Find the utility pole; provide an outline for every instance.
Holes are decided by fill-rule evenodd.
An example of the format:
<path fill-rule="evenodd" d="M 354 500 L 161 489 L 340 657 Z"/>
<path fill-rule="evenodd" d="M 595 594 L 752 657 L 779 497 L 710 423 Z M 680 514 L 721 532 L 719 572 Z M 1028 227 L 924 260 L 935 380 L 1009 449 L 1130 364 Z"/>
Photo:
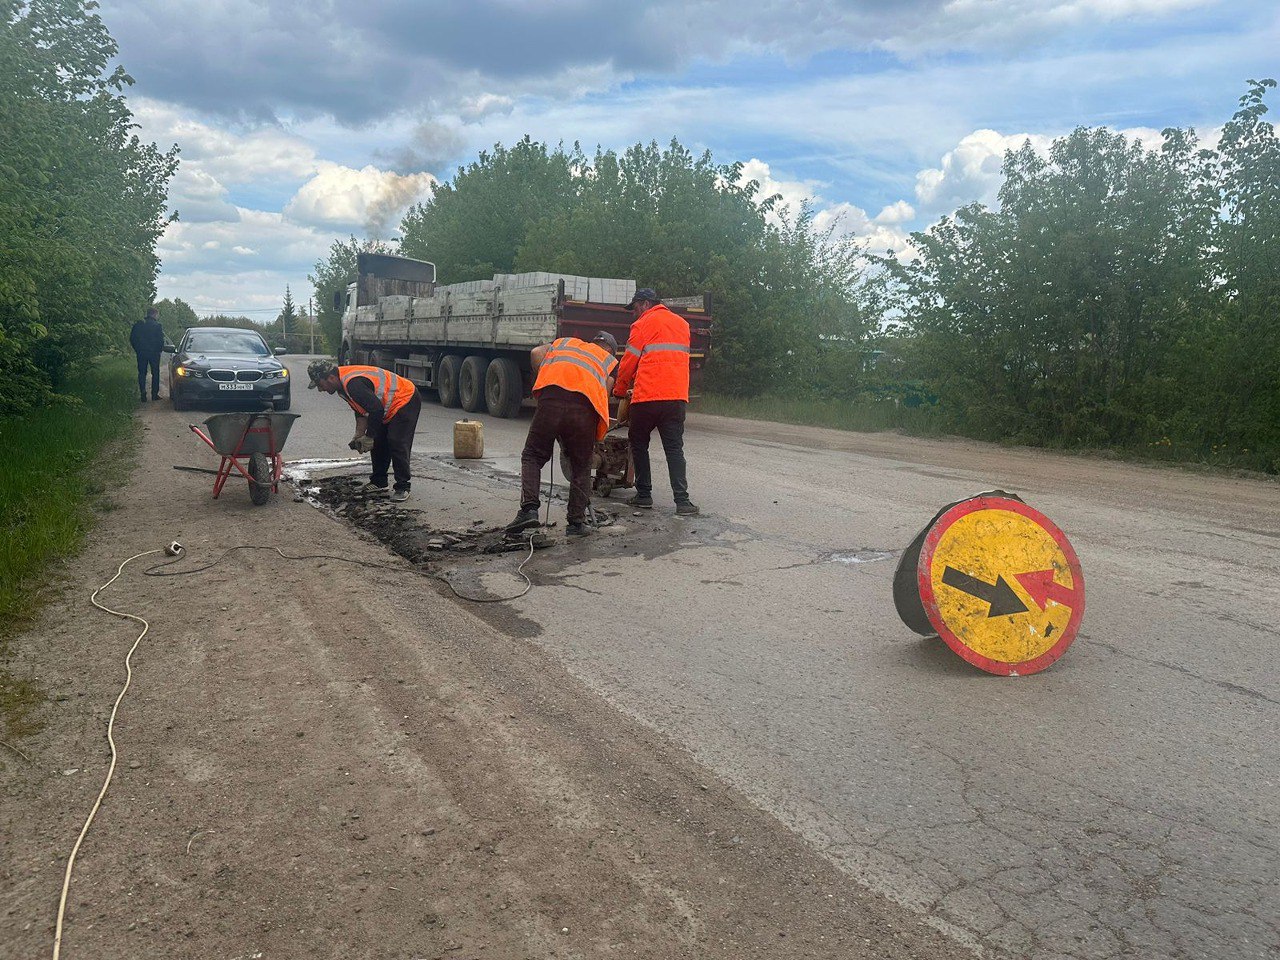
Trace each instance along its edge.
<path fill-rule="evenodd" d="M 309 296 L 308 305 L 308 313 L 310 329 L 310 352 L 313 356 L 315 352 L 315 330 L 316 318 L 313 311 L 312 298 Z"/>

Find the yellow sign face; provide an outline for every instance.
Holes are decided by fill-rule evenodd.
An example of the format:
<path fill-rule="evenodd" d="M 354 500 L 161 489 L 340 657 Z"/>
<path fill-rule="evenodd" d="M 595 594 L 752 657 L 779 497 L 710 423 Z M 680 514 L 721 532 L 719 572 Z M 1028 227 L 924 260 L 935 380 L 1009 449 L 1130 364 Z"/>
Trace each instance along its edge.
<path fill-rule="evenodd" d="M 1084 611 L 1083 580 L 1077 558 L 1062 532 L 1041 514 L 1020 501 L 999 497 L 981 497 L 957 505 L 939 518 L 927 536 L 920 555 L 919 586 L 927 615 L 941 637 L 963 658 L 987 671 L 1011 676 L 1035 672 L 1055 661 L 1073 640 Z"/>

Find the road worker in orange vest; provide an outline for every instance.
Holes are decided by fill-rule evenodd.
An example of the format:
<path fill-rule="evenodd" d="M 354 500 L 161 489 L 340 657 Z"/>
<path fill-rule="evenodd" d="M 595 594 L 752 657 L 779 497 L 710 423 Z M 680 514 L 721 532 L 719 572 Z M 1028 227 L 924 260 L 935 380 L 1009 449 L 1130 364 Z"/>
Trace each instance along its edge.
<path fill-rule="evenodd" d="M 391 493 L 391 501 L 402 502 L 408 499 L 411 485 L 410 456 L 421 408 L 420 397 L 412 381 L 379 367 L 354 365 L 338 366 L 326 360 L 315 360 L 308 365 L 309 387 L 342 396 L 355 412 L 356 434 L 347 446 L 358 452 L 371 454 L 372 470 L 369 480 L 360 491 L 373 496 L 387 496 L 389 468 L 394 470 L 394 487 Z"/>
<path fill-rule="evenodd" d="M 690 501 L 683 444 L 684 426 L 689 395 L 690 329 L 688 322 L 662 304 L 653 288 L 638 289 L 629 305 L 634 318 L 627 346 L 619 365 L 613 391 L 619 397 L 630 395 L 628 435 L 634 462 L 636 493 L 627 503 L 641 509 L 653 509 L 652 482 L 649 448 L 651 434 L 656 429 L 661 437 L 678 516 L 696 516 L 700 509 Z"/>
<path fill-rule="evenodd" d="M 590 493 L 590 469 L 596 441 L 604 437 L 610 426 L 608 400 L 616 367 L 617 340 L 603 330 L 590 342 L 568 336 L 535 348 L 531 353 L 531 366 L 536 375 L 533 393 L 538 403 L 522 454 L 521 508 L 507 530 L 518 531 L 538 526 L 540 472 L 553 454 L 554 443 L 558 440 L 570 463 L 571 477 L 566 534 L 578 537 L 593 532 L 586 519 Z"/>

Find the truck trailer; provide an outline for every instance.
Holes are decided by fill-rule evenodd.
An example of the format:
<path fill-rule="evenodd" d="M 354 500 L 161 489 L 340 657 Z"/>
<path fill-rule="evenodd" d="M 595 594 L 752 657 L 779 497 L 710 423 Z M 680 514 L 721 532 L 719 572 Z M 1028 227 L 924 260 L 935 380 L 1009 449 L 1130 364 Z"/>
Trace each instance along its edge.
<path fill-rule="evenodd" d="M 355 280 L 334 295 L 335 309 L 343 310 L 340 364 L 369 364 L 387 369 L 437 393 L 441 405 L 508 418 L 515 416 L 530 395 L 534 379 L 529 356 L 534 347 L 566 335 L 590 340 L 602 329 L 615 335 L 621 352 L 627 341 L 632 318 L 628 305 L 636 289 L 635 281 L 548 273 L 496 274 L 492 279 L 438 286 L 434 263 L 384 254 L 360 253 Z M 708 354 L 712 323 L 708 296 L 663 299 L 663 303 L 690 323 L 691 388 L 695 389 Z"/>

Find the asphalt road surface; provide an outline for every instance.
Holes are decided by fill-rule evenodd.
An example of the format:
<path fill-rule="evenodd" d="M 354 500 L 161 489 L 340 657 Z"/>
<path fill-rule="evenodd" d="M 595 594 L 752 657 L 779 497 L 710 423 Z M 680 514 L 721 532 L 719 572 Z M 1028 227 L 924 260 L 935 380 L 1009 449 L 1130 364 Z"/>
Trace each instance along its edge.
<path fill-rule="evenodd" d="M 1280 684 L 1276 622 L 1280 609 L 1280 488 L 1276 483 L 959 442 L 936 442 L 691 416 L 686 439 L 692 495 L 704 516 L 674 518 L 660 452 L 655 458 L 655 512 L 642 529 L 614 494 L 618 523 L 587 541 L 540 553 L 529 569 L 537 586 L 523 599 L 489 610 L 492 623 L 533 639 L 620 710 L 668 736 L 870 889 L 923 913 L 959 940 L 1013 956 L 1242 958 L 1280 955 Z M 1016 492 L 1055 521 L 1072 540 L 1088 580 L 1088 610 L 1079 637 L 1060 662 L 1030 678 L 996 678 L 966 665 L 939 641 L 912 635 L 897 618 L 889 590 L 898 553 L 942 505 L 992 487 Z M 529 416 L 507 422 L 483 416 L 488 462 L 463 474 L 450 461 L 452 423 L 462 415 L 427 398 L 417 436 L 414 504 L 425 511 L 468 512 L 494 523 L 517 509 L 515 474 Z M 304 390 L 305 359 L 294 358 L 294 410 L 304 414 L 288 444 L 291 458 L 350 456 L 351 414 L 340 399 Z"/>

